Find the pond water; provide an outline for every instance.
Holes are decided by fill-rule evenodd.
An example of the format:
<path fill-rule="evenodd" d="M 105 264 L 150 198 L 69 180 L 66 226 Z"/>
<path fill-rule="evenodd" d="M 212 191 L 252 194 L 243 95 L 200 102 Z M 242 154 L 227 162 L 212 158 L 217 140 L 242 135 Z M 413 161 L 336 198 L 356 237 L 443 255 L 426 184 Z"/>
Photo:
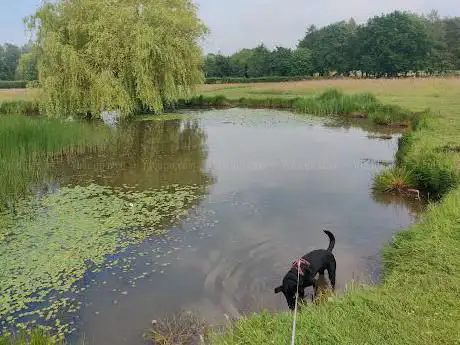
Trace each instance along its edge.
<path fill-rule="evenodd" d="M 281 281 L 291 262 L 314 248 L 327 248 L 328 240 L 322 229 L 327 228 L 336 235 L 337 289 L 342 292 L 351 279 L 372 283 L 379 279 L 379 251 L 391 238 L 392 234 L 414 222 L 421 206 L 414 202 L 374 196 L 371 192 L 372 175 L 384 167 L 374 162 L 392 160 L 397 147 L 397 133 L 389 140 L 367 137 L 371 133 L 359 126 L 327 124 L 324 119 L 276 111 L 237 109 L 224 110 L 187 111 L 184 119 L 144 121 L 119 125 L 119 133 L 106 149 L 61 159 L 54 163 L 53 176 L 44 194 L 66 185 L 68 196 L 77 185 L 83 188 L 117 188 L 141 193 L 156 188 L 173 188 L 179 197 L 168 205 L 181 208 L 181 213 L 169 211 L 176 222 L 166 218 L 157 221 L 170 232 L 164 236 L 144 235 L 138 243 L 128 243 L 120 252 L 107 244 L 97 244 L 111 257 L 96 271 L 87 271 L 78 284 L 83 287 L 77 298 L 82 308 L 70 316 L 63 316 L 75 329 L 69 339 L 76 342 L 84 336 L 87 344 L 144 344 L 142 334 L 148 330 L 153 319 L 159 320 L 181 310 L 192 310 L 212 324 L 224 322 L 225 314 L 235 317 L 264 309 L 287 310 L 283 296 L 274 294 L 273 290 Z M 78 209 L 69 201 L 69 213 L 75 213 L 75 223 L 105 207 L 94 203 L 91 210 Z M 193 186 L 200 197 L 183 202 L 185 186 Z M 125 220 L 119 224 L 141 226 L 143 220 L 122 214 Z M 124 191 L 131 202 L 131 207 L 136 208 L 136 197 Z M 146 203 L 146 209 L 156 208 L 154 200 Z M 94 245 L 81 237 L 81 247 Z M 82 201 L 81 192 L 71 200 Z M 115 199 L 106 198 L 101 203 L 112 203 Z M 65 209 L 59 198 L 54 203 Z M 155 217 L 154 211 L 143 216 Z M 91 227 L 91 221 L 81 226 Z M 107 195 L 103 189 L 98 195 Z"/>

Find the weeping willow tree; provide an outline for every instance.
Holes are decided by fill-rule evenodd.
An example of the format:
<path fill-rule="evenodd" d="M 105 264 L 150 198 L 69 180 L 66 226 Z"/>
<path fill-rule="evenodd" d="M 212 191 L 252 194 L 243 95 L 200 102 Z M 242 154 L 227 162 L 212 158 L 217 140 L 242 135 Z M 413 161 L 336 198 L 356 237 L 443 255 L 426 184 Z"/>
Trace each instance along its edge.
<path fill-rule="evenodd" d="M 38 76 L 41 87 L 41 112 L 53 117 L 82 115 L 96 117 L 103 111 L 118 111 L 122 115 L 131 115 L 137 111 L 144 110 L 161 113 L 166 105 L 191 97 L 195 85 L 203 82 L 202 64 L 203 60 L 199 39 L 208 31 L 197 15 L 197 8 L 190 0 L 55 0 L 45 2 L 26 22 L 34 37 L 38 48 Z"/>

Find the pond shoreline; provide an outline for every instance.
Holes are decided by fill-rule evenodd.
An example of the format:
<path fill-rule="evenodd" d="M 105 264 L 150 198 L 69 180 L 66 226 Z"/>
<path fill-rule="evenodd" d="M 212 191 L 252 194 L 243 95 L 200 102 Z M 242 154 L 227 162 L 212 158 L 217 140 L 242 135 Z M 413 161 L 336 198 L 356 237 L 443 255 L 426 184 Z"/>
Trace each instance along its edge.
<path fill-rule="evenodd" d="M 431 206 L 421 222 L 394 235 L 393 240 L 382 248 L 383 270 L 384 280 L 378 287 L 356 287 L 334 301 L 303 309 L 299 316 L 297 339 L 308 344 L 355 344 L 382 343 L 399 345 L 409 343 L 413 344 L 458 343 L 458 323 L 460 306 L 455 292 L 460 282 L 459 272 L 460 262 L 457 252 L 460 241 L 457 232 L 458 226 L 457 213 L 460 206 L 459 172 L 453 164 L 454 158 L 432 146 L 430 150 L 420 150 L 427 137 L 448 132 L 445 121 L 436 127 L 434 118 L 426 117 L 414 125 L 412 132 L 405 133 L 401 139 L 396 158 L 396 165 L 409 170 L 418 186 L 431 193 L 440 202 Z M 291 313 L 260 313 L 237 321 L 227 330 L 214 336 L 213 344 L 218 345 L 276 343 L 285 343 L 290 337 Z M 447 262 L 450 268 L 446 270 L 444 266 Z M 441 146 L 446 144 L 441 140 Z"/>
<path fill-rule="evenodd" d="M 367 291 L 359 291 L 348 293 L 335 302 L 328 305 L 315 308 L 310 308 L 304 312 L 300 318 L 303 330 L 298 335 L 304 339 L 308 339 L 309 343 L 316 343 L 315 335 L 308 334 L 308 330 L 318 326 L 323 327 L 318 325 L 324 317 L 331 318 L 342 338 L 329 339 L 330 341 L 343 342 L 350 337 L 359 343 L 359 338 L 348 334 L 342 335 L 343 330 L 339 323 L 343 323 L 345 328 L 348 321 L 331 315 L 336 305 L 348 315 L 349 310 L 369 315 L 369 311 L 365 309 L 361 302 L 376 303 L 376 299 L 383 298 L 389 298 L 386 291 L 396 288 L 399 292 L 401 280 L 403 285 L 409 282 L 409 278 L 402 274 L 407 263 L 413 269 L 416 265 L 411 261 L 425 258 L 427 248 L 420 253 L 414 253 L 410 248 L 415 245 L 418 249 L 428 247 L 431 239 L 429 235 L 430 231 L 436 231 L 436 223 L 440 221 L 442 217 L 449 221 L 451 225 L 455 224 L 453 212 L 457 206 L 460 195 L 458 190 L 452 192 L 437 206 L 428 212 L 423 222 L 397 234 L 391 244 L 384 247 L 383 251 L 384 271 L 385 278 L 382 285 Z M 215 343 L 219 344 L 223 342 L 230 344 L 244 341 L 251 345 L 253 340 L 248 334 L 256 332 L 262 332 L 262 326 L 268 322 L 274 324 L 274 329 L 262 338 L 269 340 L 271 336 L 281 340 L 280 336 L 286 333 L 284 329 L 290 318 L 286 313 L 274 314 L 262 313 L 249 318 L 243 318 L 225 333 L 217 336 Z M 412 169 L 417 170 L 422 162 L 414 153 L 417 144 L 413 132 L 404 135 L 399 145 L 397 166 L 406 166 Z M 415 132 L 429 133 L 429 129 L 424 128 L 423 122 L 419 122 L 413 126 Z M 415 271 L 416 280 L 425 281 L 424 273 Z M 453 233 L 448 231 L 453 230 L 449 227 L 441 233 L 452 239 Z M 405 300 L 406 296 L 403 292 L 395 298 L 401 303 Z M 439 192 L 439 198 L 445 195 L 451 188 Z M 370 331 L 375 332 L 376 336 L 380 337 L 378 330 L 374 327 Z M 424 183 L 428 190 L 433 190 L 434 186 Z M 433 170 L 427 174 L 435 175 L 440 170 Z M 407 324 L 403 324 L 398 330 L 403 332 Z M 426 176 L 419 175 L 417 183 L 422 184 L 421 178 Z M 445 169 L 445 165 L 440 165 L 440 169 Z M 408 290 L 417 293 L 421 291 Z M 436 263 L 429 263 L 429 265 L 436 265 Z"/>
<path fill-rule="evenodd" d="M 395 105 L 389 105 L 380 103 L 375 96 L 369 93 L 364 93 L 348 95 L 336 89 L 329 89 L 317 96 L 284 98 L 285 97 L 269 97 L 263 98 L 253 97 L 229 98 L 223 95 L 211 96 L 199 95 L 186 100 L 181 100 L 165 109 L 167 112 L 179 108 L 197 109 L 202 108 L 226 108 L 237 107 L 259 109 L 266 109 L 289 110 L 299 113 L 323 116 L 337 116 L 352 119 L 368 119 L 375 124 L 398 128 L 409 128 L 418 122 L 428 112 L 412 112 Z M 0 101 L 0 115 L 17 114 L 32 116 L 40 115 L 39 100 L 10 100 L 8 101 Z M 150 112 L 140 111 L 140 114 L 147 114 Z"/>

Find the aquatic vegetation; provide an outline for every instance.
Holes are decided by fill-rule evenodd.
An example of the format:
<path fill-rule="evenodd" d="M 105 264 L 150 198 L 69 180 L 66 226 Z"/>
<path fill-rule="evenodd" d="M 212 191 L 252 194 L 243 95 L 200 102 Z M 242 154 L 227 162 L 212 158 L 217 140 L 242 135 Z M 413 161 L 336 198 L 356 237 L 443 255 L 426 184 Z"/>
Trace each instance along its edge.
<path fill-rule="evenodd" d="M 76 153 L 90 151 L 94 148 L 104 144 L 110 133 L 107 128 L 80 122 L 61 121 L 49 120 L 41 118 L 33 118 L 22 116 L 0 116 L 0 210 L 12 205 L 17 199 L 29 195 L 31 184 L 42 182 L 49 172 L 49 161 L 57 155 L 66 155 L 71 156 Z"/>
<path fill-rule="evenodd" d="M 72 331 L 72 324 L 60 319 L 63 314 L 77 311 L 81 305 L 76 297 L 86 289 L 78 284 L 88 271 L 100 269 L 108 255 L 124 250 L 130 245 L 138 243 L 149 236 L 164 234 L 168 226 L 187 214 L 187 209 L 195 205 L 203 194 L 202 187 L 195 185 L 173 185 L 139 192 L 132 188 L 113 188 L 92 184 L 84 186 L 64 187 L 56 193 L 48 195 L 40 199 L 31 199 L 17 203 L 15 212 L 3 214 L 4 229 L 0 249 L 0 277 L 0 319 L 5 320 L 1 325 L 3 334 L 14 328 L 27 328 L 37 323 L 54 332 L 59 340 Z"/>

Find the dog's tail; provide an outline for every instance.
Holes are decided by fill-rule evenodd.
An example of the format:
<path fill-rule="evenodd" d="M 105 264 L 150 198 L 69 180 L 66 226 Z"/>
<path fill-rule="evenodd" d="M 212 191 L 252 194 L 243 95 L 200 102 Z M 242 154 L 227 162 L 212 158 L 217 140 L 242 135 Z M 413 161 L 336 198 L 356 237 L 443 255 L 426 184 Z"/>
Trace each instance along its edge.
<path fill-rule="evenodd" d="M 335 245 L 335 237 L 331 232 L 327 230 L 323 230 L 329 238 L 329 245 L 327 249 L 327 251 L 332 252 L 333 249 Z"/>

